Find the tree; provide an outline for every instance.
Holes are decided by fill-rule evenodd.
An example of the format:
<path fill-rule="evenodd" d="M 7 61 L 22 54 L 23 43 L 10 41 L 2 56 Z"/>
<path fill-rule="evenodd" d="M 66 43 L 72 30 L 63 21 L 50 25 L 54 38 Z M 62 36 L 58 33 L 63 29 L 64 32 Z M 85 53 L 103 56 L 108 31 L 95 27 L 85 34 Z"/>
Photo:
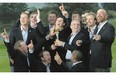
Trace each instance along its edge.
<path fill-rule="evenodd" d="M 103 6 L 105 9 L 112 10 L 116 11 L 116 3 L 103 3 Z"/>
<path fill-rule="evenodd" d="M 0 6 L 0 20 L 4 23 L 8 23 L 12 21 L 13 20 L 14 20 L 18 19 L 21 12 L 27 10 L 27 4 L 23 3 L 1 3 Z"/>

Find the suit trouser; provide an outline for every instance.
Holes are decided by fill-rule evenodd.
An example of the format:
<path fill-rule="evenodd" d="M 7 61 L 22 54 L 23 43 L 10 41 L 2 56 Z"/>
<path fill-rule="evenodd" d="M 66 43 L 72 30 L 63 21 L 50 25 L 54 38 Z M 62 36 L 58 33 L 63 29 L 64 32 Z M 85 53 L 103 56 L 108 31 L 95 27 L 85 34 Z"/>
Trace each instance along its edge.
<path fill-rule="evenodd" d="M 10 66 L 11 72 L 14 72 L 14 66 Z"/>

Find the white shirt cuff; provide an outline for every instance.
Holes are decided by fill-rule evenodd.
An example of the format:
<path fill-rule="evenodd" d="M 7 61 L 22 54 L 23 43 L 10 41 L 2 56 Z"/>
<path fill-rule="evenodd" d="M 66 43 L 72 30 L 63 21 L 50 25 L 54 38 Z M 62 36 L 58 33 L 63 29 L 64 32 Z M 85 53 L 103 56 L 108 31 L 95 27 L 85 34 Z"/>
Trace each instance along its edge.
<path fill-rule="evenodd" d="M 38 19 L 37 22 L 38 23 L 42 20 Z"/>
<path fill-rule="evenodd" d="M 65 18 L 69 18 L 69 16 L 65 16 Z"/>
<path fill-rule="evenodd" d="M 62 47 L 64 47 L 65 43 L 64 41 Z"/>
<path fill-rule="evenodd" d="M 50 40 L 48 39 L 52 38 L 50 34 L 49 33 L 46 37 L 45 35 L 46 40 Z"/>
<path fill-rule="evenodd" d="M 4 39 L 5 42 L 8 43 L 11 41 L 8 39 Z"/>
<path fill-rule="evenodd" d="M 34 50 L 33 49 L 29 49 L 29 53 L 33 53 Z"/>

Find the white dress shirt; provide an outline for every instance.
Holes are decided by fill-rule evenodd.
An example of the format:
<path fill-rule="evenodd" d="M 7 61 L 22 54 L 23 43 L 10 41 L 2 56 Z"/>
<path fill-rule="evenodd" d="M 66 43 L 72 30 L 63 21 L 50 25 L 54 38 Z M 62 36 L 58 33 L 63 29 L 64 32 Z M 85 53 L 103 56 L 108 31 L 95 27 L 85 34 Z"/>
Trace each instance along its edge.
<path fill-rule="evenodd" d="M 31 26 L 34 30 L 37 26 L 37 23 L 36 25 L 32 26 Z"/>
<path fill-rule="evenodd" d="M 77 64 L 82 63 L 82 61 L 78 61 L 75 63 L 73 63 L 72 67 Z"/>
<path fill-rule="evenodd" d="M 46 64 L 43 62 L 42 62 L 46 67 L 46 71 L 49 72 L 50 72 L 50 64 Z"/>
<path fill-rule="evenodd" d="M 49 24 L 49 29 L 50 31 L 53 27 L 54 26 Z"/>
<path fill-rule="evenodd" d="M 93 29 L 92 31 L 88 29 L 89 33 L 89 38 L 91 39 L 93 36 L 94 31 L 96 27 L 96 24 L 95 26 L 94 24 Z"/>
<path fill-rule="evenodd" d="M 78 33 L 72 33 L 69 41 L 69 45 L 71 45 L 73 40 Z M 71 59 L 72 54 L 70 50 L 67 50 L 67 52 L 65 58 L 67 59 Z"/>
<path fill-rule="evenodd" d="M 25 43 L 26 43 L 28 35 L 28 27 L 25 31 L 22 27 L 21 25 L 21 29 L 23 40 Z"/>
<path fill-rule="evenodd" d="M 98 25 L 98 29 L 97 34 L 99 33 L 101 29 L 107 22 L 108 21 L 104 21 L 103 23 Z"/>
<path fill-rule="evenodd" d="M 24 42 L 26 43 L 28 35 L 28 27 L 25 31 L 22 27 L 21 25 L 20 29 L 21 27 L 21 31 Z M 8 39 L 4 39 L 5 42 L 8 43 L 11 41 Z"/>

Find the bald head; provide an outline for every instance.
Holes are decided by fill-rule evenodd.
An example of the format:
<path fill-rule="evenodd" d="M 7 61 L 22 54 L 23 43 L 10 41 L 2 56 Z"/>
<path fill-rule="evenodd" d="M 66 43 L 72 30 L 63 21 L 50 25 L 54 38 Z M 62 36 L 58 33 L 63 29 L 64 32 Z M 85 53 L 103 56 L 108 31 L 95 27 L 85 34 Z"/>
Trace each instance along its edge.
<path fill-rule="evenodd" d="M 105 9 L 100 9 L 97 11 L 96 18 L 99 23 L 106 21 L 108 17 L 107 13 Z"/>
<path fill-rule="evenodd" d="M 107 15 L 107 13 L 105 9 L 100 9 L 96 12 L 99 13 L 104 13 L 102 14 Z"/>

